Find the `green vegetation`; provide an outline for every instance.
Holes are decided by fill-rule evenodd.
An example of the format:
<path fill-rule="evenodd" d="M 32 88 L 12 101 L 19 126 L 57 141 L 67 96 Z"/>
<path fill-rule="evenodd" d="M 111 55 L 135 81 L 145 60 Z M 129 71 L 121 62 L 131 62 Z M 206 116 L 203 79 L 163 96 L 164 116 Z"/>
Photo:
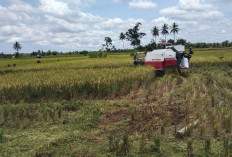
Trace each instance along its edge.
<path fill-rule="evenodd" d="M 231 126 L 232 86 L 232 49 L 226 49 L 204 49 L 194 50 L 194 55 L 191 59 L 190 68 L 183 71 L 185 77 L 179 76 L 175 68 L 168 68 L 164 77 L 156 77 L 154 71 L 151 67 L 142 67 L 134 68 L 131 62 L 132 58 L 127 54 L 108 55 L 107 58 L 91 58 L 87 56 L 53 57 L 45 57 L 40 59 L 40 65 L 35 58 L 4 59 L 0 60 L 0 134 L 0 156 L 121 156 L 194 156 L 230 156 L 232 152 Z M 189 127 L 185 136 L 180 138 L 176 136 L 178 130 L 196 121 L 199 123 L 194 127 Z"/>
<path fill-rule="evenodd" d="M 145 33 L 139 32 L 140 28 L 140 25 L 142 25 L 139 21 L 133 28 L 129 29 L 128 30 L 125 34 L 127 40 L 130 41 L 130 45 L 134 46 L 134 48 L 139 46 L 141 42 L 140 39 L 146 35 Z"/>

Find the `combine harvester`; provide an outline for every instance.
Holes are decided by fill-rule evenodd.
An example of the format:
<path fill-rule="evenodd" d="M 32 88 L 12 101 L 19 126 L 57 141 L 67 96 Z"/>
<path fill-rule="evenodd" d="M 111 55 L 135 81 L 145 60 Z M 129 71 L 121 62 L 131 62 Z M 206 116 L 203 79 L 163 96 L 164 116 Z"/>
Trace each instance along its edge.
<path fill-rule="evenodd" d="M 168 67 L 176 67 L 180 75 L 182 74 L 181 71 L 181 69 L 188 69 L 189 67 L 189 61 L 193 53 L 193 52 L 190 47 L 190 51 L 189 54 L 185 53 L 185 46 L 181 45 L 176 45 L 174 46 L 170 46 L 165 49 L 162 49 L 154 50 L 151 52 L 137 52 L 134 57 L 134 61 L 133 62 L 135 66 L 141 65 L 150 66 L 154 67 L 157 75 L 162 76 L 165 74 L 165 68 Z M 145 56 L 144 58 L 140 58 L 136 57 L 140 54 L 145 54 Z"/>

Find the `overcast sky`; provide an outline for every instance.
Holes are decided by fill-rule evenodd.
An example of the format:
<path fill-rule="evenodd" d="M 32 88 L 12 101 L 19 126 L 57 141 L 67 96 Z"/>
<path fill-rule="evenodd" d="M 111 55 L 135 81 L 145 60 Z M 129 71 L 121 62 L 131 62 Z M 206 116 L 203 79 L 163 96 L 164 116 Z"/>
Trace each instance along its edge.
<path fill-rule="evenodd" d="M 170 27 L 174 21 L 179 25 L 180 31 L 176 38 L 184 38 L 191 42 L 221 42 L 225 40 L 232 41 L 232 0 L 0 0 L 0 52 L 9 53 L 14 53 L 13 44 L 15 41 L 19 41 L 23 47 L 20 52 L 28 52 L 40 50 L 52 50 L 67 52 L 65 51 L 84 50 L 99 50 L 104 41 L 104 37 L 111 37 L 116 48 L 122 48 L 122 42 L 118 40 L 120 32 L 125 32 L 132 27 L 138 22 L 142 22 L 141 31 L 147 34 L 142 40 L 142 45 L 148 44 L 152 40 L 151 31 L 152 27 L 157 26 L 160 28 L 166 22 Z M 131 48 L 129 42 L 125 42 L 126 48 Z M 164 38 L 161 34 L 157 39 L 157 41 Z M 173 35 L 166 36 L 173 39 Z"/>

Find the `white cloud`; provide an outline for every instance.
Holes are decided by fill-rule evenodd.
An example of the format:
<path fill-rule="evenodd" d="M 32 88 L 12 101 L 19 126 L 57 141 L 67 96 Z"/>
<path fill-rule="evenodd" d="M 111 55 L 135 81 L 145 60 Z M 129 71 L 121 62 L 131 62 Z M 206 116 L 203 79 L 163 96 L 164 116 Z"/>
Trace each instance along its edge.
<path fill-rule="evenodd" d="M 188 20 L 212 20 L 221 19 L 224 15 L 216 9 L 213 5 L 204 3 L 206 1 L 202 0 L 179 0 L 179 2 L 177 6 L 166 8 L 161 10 L 160 13 L 161 14 L 175 19 Z"/>
<path fill-rule="evenodd" d="M 224 4 L 228 3 L 232 3 L 232 1 L 230 0 L 210 0 L 208 1 L 213 2 L 226 3 Z"/>
<path fill-rule="evenodd" d="M 117 3 L 125 1 L 126 0 L 113 0 L 113 2 Z"/>
<path fill-rule="evenodd" d="M 71 10 L 68 7 L 67 3 L 55 0 L 40 0 L 40 2 L 41 4 L 39 8 L 41 9 L 41 11 L 47 14 L 49 14 L 61 16 L 65 16 L 69 14 L 70 12 L 71 14 Z"/>
<path fill-rule="evenodd" d="M 13 12 L 17 12 L 32 13 L 37 13 L 38 11 L 38 9 L 36 8 L 34 8 L 30 5 L 19 0 L 12 0 L 13 2 L 12 4 L 8 9 Z"/>
<path fill-rule="evenodd" d="M 60 49 L 77 50 L 84 50 L 82 49 L 93 50 L 100 49 L 101 45 L 104 41 L 104 37 L 109 36 L 111 37 L 116 47 L 122 46 L 118 39 L 120 32 L 125 31 L 134 25 L 139 21 L 143 23 L 145 21 L 141 19 L 136 19 L 130 18 L 126 20 L 119 18 L 104 18 L 88 13 L 83 12 L 78 8 L 72 9 L 68 3 L 60 0 L 40 0 L 40 4 L 38 8 L 34 8 L 30 6 L 30 10 L 39 10 L 39 16 L 29 13 L 29 11 L 22 13 L 23 9 L 16 9 L 15 4 L 9 5 L 11 6 L 5 8 L 0 5 L 0 10 L 4 11 L 6 14 L 0 18 L 2 24 L 2 28 L 0 24 L 0 34 L 5 35 L 0 40 L 4 40 L 8 43 L 12 43 L 15 41 L 19 41 L 23 43 L 31 43 L 39 45 L 42 47 L 52 47 L 60 51 Z M 30 23 L 26 22 L 25 17 L 28 17 L 28 19 L 38 19 L 30 21 Z M 10 20 L 12 21 L 13 25 L 10 25 Z M 7 17 L 4 22 L 3 18 Z M 23 16 L 20 18 L 18 17 Z"/>
<path fill-rule="evenodd" d="M 157 4 L 151 0 L 113 0 L 114 3 L 118 3 L 128 1 L 130 2 L 128 4 L 130 8 L 142 10 L 148 10 L 153 9 L 157 7 Z"/>
<path fill-rule="evenodd" d="M 204 0 L 179 0 L 179 3 L 175 6 L 166 8 L 161 10 L 160 14 L 164 16 L 164 17 L 153 20 L 154 24 L 157 21 L 162 21 L 165 23 L 173 23 L 174 21 L 178 23 L 181 30 L 180 34 L 185 38 L 193 42 L 214 42 L 218 40 L 225 40 L 230 38 L 228 34 L 222 33 L 227 31 L 221 31 L 231 29 L 230 27 L 231 21 L 224 16 L 224 14 L 211 4 L 208 3 Z"/>
<path fill-rule="evenodd" d="M 150 0 L 131 0 L 133 1 L 129 2 L 129 6 L 130 8 L 139 9 L 147 10 L 148 9 L 153 9 L 157 7 L 157 4 L 155 3 Z"/>

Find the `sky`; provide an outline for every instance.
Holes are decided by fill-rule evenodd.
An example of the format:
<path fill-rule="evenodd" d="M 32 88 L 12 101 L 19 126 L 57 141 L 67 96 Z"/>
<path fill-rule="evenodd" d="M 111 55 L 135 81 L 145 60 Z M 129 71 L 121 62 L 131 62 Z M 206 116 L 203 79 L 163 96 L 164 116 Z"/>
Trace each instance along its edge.
<path fill-rule="evenodd" d="M 92 51 L 101 49 L 105 37 L 109 37 L 113 40 L 113 45 L 117 48 L 123 49 L 123 43 L 118 39 L 121 32 L 125 32 L 129 29 L 134 27 L 137 22 L 142 22 L 140 31 L 146 33 L 146 36 L 142 38 L 141 45 L 145 45 L 151 42 L 152 38 L 151 30 L 155 25 L 160 29 L 165 22 L 170 28 L 175 21 L 178 25 L 180 30 L 176 37 L 178 39 L 183 38 L 193 43 L 200 42 L 221 42 L 227 40 L 232 41 L 232 0 L 0 0 L 0 53 L 14 53 L 13 44 L 17 40 L 22 46 L 21 52 L 28 53 L 39 50 L 48 51 L 48 50 L 61 52 L 88 50 Z M 125 48 L 131 48 L 129 41 L 125 41 Z M 166 39 L 174 39 L 173 34 L 169 34 Z M 158 42 L 165 37 L 161 35 L 157 39 Z"/>

